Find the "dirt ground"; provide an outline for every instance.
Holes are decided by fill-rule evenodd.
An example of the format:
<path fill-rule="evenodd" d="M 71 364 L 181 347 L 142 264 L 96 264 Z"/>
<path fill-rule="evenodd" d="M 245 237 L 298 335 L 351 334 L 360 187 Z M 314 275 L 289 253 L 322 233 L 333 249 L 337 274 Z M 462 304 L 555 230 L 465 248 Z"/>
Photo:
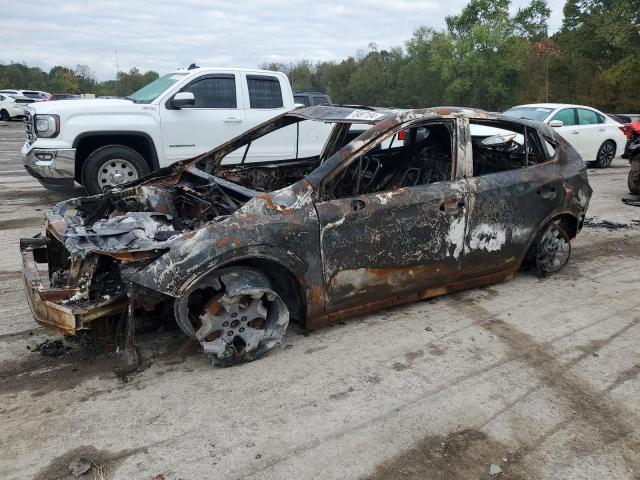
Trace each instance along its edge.
<path fill-rule="evenodd" d="M 284 348 L 260 361 L 228 369 L 215 368 L 176 330 L 136 337 L 150 366 L 123 383 L 116 377 L 113 355 L 96 354 L 73 343 L 45 344 L 46 356 L 35 349 L 45 341 L 63 338 L 34 324 L 23 292 L 18 240 L 41 232 L 43 213 L 65 196 L 46 191 L 23 171 L 18 150 L 24 138 L 20 122 L 0 123 L 0 467 L 1 479 L 105 478 L 110 479 L 485 479 L 640 479 L 640 207 L 625 206 L 627 163 L 619 158 L 610 169 L 589 171 L 593 192 L 588 224 L 573 244 L 572 260 L 562 272 L 545 280 L 523 271 L 512 281 L 387 310 L 338 323 L 305 336 L 295 328 L 288 331 Z"/>

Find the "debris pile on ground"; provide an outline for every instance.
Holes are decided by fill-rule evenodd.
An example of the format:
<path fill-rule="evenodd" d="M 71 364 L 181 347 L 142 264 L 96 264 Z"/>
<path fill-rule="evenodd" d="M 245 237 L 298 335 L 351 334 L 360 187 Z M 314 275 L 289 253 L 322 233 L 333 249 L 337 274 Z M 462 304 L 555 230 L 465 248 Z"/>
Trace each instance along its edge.
<path fill-rule="evenodd" d="M 597 220 L 593 218 L 588 218 L 584 220 L 584 225 L 593 228 L 603 228 L 612 231 L 616 230 L 621 229 L 633 228 L 633 225 L 626 223 L 622 223 L 614 222 L 607 220 Z"/>
<path fill-rule="evenodd" d="M 640 206 L 640 195 L 629 195 L 631 196 L 624 197 L 622 198 L 622 202 L 629 205 L 634 206 Z"/>
<path fill-rule="evenodd" d="M 57 340 L 50 340 L 48 339 L 43 342 L 37 344 L 33 350 L 41 353 L 41 355 L 49 357 L 57 357 L 62 356 L 71 349 L 70 347 L 65 345 L 63 341 L 59 339 Z"/>

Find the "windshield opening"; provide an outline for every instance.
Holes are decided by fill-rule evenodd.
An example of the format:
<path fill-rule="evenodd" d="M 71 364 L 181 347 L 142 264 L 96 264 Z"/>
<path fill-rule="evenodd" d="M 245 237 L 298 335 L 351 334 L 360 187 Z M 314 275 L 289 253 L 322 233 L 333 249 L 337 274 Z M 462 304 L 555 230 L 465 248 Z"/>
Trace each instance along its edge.
<path fill-rule="evenodd" d="M 150 103 L 178 81 L 189 73 L 172 73 L 163 76 L 143 87 L 126 98 L 136 103 L 141 103 L 146 104 Z"/>
<path fill-rule="evenodd" d="M 320 165 L 320 155 L 328 136 L 332 133 L 333 124 L 287 115 L 281 115 L 252 129 L 198 158 L 192 159 L 197 169 L 207 174 L 256 192 L 272 192 L 294 184 L 302 179 Z"/>
<path fill-rule="evenodd" d="M 553 110 L 552 108 L 540 107 L 514 107 L 504 112 L 503 115 L 514 118 L 537 121 L 542 122 Z"/>

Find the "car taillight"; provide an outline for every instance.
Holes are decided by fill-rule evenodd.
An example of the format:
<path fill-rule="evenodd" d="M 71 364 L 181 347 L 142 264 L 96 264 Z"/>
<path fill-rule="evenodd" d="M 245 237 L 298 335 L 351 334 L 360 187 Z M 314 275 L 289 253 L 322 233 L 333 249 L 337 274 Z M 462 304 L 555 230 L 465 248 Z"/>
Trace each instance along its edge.
<path fill-rule="evenodd" d="M 639 134 L 640 134 L 640 121 L 636 120 L 630 123 L 623 125 L 619 127 L 628 139 L 631 139 L 634 133 Z"/>
<path fill-rule="evenodd" d="M 628 124 L 626 124 L 619 127 L 619 129 L 623 132 L 626 137 L 626 138 L 630 140 L 632 137 L 633 132 L 631 128 L 630 128 Z"/>

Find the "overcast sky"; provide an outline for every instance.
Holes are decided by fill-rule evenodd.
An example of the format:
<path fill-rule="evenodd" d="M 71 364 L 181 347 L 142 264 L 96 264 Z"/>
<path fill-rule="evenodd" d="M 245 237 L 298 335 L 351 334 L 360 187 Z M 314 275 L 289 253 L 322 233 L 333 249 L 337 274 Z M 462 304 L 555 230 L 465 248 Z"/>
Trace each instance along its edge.
<path fill-rule="evenodd" d="M 88 64 L 100 80 L 114 78 L 116 69 L 116 49 L 120 70 L 128 70 L 135 66 L 144 71 L 152 69 L 162 74 L 173 69 L 187 66 L 194 61 L 201 66 L 223 66 L 254 67 L 263 62 L 287 62 L 303 59 L 315 61 L 340 60 L 375 42 L 381 48 L 402 45 L 416 27 L 423 25 L 443 29 L 445 16 L 458 13 L 468 0 L 328 0 L 314 3 L 294 0 L 59 0 L 0 0 L 0 31 L 4 32 L 0 54 L 0 63 L 14 61 L 48 70 L 54 65 L 74 66 L 78 64 Z M 561 25 L 563 0 L 548 0 L 553 12 L 550 25 L 554 32 Z M 529 0 L 511 0 L 513 9 L 527 4 Z"/>

